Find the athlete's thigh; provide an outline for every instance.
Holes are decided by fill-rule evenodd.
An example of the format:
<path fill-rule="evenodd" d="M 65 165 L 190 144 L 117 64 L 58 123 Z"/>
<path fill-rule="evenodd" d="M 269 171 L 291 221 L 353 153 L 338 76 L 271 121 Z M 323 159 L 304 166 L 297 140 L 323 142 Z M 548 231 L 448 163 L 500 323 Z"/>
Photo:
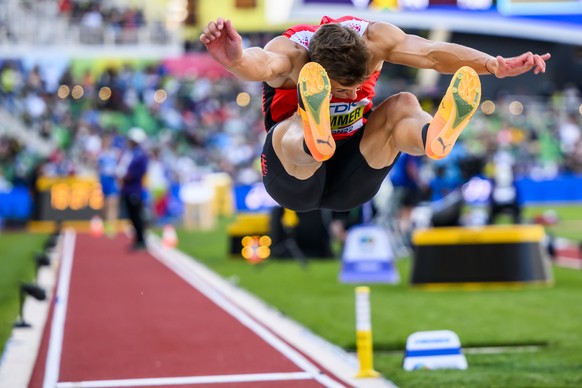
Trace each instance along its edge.
<path fill-rule="evenodd" d="M 366 130 L 360 148 L 369 165 L 375 168 L 381 168 L 392 164 L 399 152 L 403 150 L 397 144 L 416 144 L 420 137 L 420 131 L 423 124 L 430 121 L 431 117 L 423 111 L 416 97 L 410 93 L 398 93 L 388 98 L 376 107 L 369 116 L 366 125 Z"/>
<path fill-rule="evenodd" d="M 326 167 L 325 162 L 309 179 L 301 180 L 296 178 L 288 174 L 279 159 L 273 147 L 273 133 L 276 126 L 268 132 L 261 156 L 261 161 L 263 180 L 266 190 L 273 199 L 283 207 L 297 211 L 306 211 L 319 209 L 321 205 L 321 199 L 325 188 L 326 180 Z"/>

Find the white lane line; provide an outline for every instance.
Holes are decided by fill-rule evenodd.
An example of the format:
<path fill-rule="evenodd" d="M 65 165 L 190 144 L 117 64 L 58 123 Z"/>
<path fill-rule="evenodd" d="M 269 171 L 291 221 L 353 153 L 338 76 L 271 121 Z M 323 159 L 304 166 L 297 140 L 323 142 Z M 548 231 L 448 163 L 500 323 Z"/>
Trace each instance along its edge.
<path fill-rule="evenodd" d="M 178 251 L 165 250 L 160 246 L 159 241 L 148 245 L 150 253 L 171 269 L 182 278 L 224 310 L 231 315 L 280 352 L 301 369 L 311 374 L 312 378 L 328 388 L 345 387 L 343 385 L 334 380 L 324 373 L 316 366 L 300 353 L 262 326 L 241 309 L 201 278 L 197 273 L 190 260 L 180 255 Z"/>
<path fill-rule="evenodd" d="M 310 373 L 302 372 L 294 372 L 292 373 L 275 373 L 253 374 L 220 375 L 214 376 L 202 376 L 180 377 L 136 379 L 109 380 L 71 382 L 62 382 L 57 384 L 55 388 L 98 388 L 148 386 L 196 384 L 227 383 L 255 382 L 274 381 L 305 380 L 314 378 Z"/>
<path fill-rule="evenodd" d="M 44 374 L 43 388 L 53 388 L 57 385 L 60 369 L 61 354 L 64 334 L 64 328 L 67 308 L 68 298 L 76 236 L 74 230 L 69 229 L 65 231 L 63 241 L 63 251 L 60 263 L 59 275 L 57 279 L 58 285 L 54 301 L 55 305 L 51 325 L 51 329 Z"/>

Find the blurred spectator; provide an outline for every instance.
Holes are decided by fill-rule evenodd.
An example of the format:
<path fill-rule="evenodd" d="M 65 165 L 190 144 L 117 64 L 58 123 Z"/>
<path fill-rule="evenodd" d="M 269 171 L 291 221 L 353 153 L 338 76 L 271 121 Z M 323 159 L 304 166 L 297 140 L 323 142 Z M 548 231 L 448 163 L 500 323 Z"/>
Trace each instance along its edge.
<path fill-rule="evenodd" d="M 582 130 L 578 122 L 581 114 L 577 113 L 568 113 L 565 120 L 559 123 L 558 130 L 559 137 L 560 143 L 560 147 L 563 153 L 567 155 L 573 152 L 576 146 L 576 143 L 581 139 L 582 135 Z"/>
<path fill-rule="evenodd" d="M 431 200 L 436 201 L 440 200 L 450 193 L 458 187 L 458 182 L 453 178 L 449 175 L 447 175 L 447 171 L 446 166 L 442 164 L 439 164 L 435 166 L 434 177 L 430 181 Z"/>
<path fill-rule="evenodd" d="M 82 18 L 80 23 L 81 27 L 81 42 L 84 43 L 95 44 L 99 44 L 103 43 L 103 16 L 101 13 L 97 4 L 93 4 L 89 11 L 84 14 Z"/>
<path fill-rule="evenodd" d="M 59 12 L 69 15 L 72 9 L 72 0 L 59 0 L 58 5 Z"/>
<path fill-rule="evenodd" d="M 41 193 L 38 187 L 38 180 L 43 176 L 44 172 L 44 167 L 47 162 L 44 160 L 40 161 L 34 166 L 29 174 L 27 184 L 29 192 L 33 207 L 31 217 L 32 220 L 40 220 L 41 216 Z"/>
<path fill-rule="evenodd" d="M 520 224 L 522 211 L 517 188 L 515 182 L 511 164 L 504 162 L 500 162 L 495 165 L 495 172 L 492 181 L 492 187 L 489 205 L 489 211 L 488 224 L 494 224 L 498 216 L 504 213 L 508 213 L 512 218 L 513 224 Z"/>
<path fill-rule="evenodd" d="M 404 235 L 408 235 L 411 231 L 411 227 L 410 218 L 412 210 L 422 199 L 422 192 L 425 187 L 424 183 L 420 180 L 420 172 L 422 160 L 421 157 L 410 155 L 402 152 L 389 174 L 393 187 L 393 193 L 390 199 L 395 202 L 399 212 L 398 217 L 400 229 Z"/>
<path fill-rule="evenodd" d="M 148 161 L 148 157 L 146 152 L 142 146 L 147 137 L 142 128 L 134 127 L 128 131 L 128 149 L 123 156 L 120 165 L 123 171 L 122 176 L 122 180 L 121 197 L 127 211 L 129 219 L 134 229 L 134 241 L 131 250 L 140 250 L 146 248 L 144 233 L 145 228 L 144 211 L 144 188 L 143 181 L 147 171 Z"/>
<path fill-rule="evenodd" d="M 15 101 L 17 94 L 20 90 L 23 82 L 21 73 L 12 62 L 5 62 L 0 71 L 0 89 L 1 95 L 5 100 L 5 106 L 12 108 L 14 107 Z"/>
<path fill-rule="evenodd" d="M 29 74 L 26 81 L 26 87 L 30 90 L 36 92 L 41 92 L 45 90 L 45 82 L 42 78 L 40 74 L 40 67 L 37 65 L 35 65 Z"/>
<path fill-rule="evenodd" d="M 103 209 L 104 213 L 105 227 L 106 234 L 112 237 L 116 235 L 117 231 L 117 223 L 119 212 L 119 186 L 116 171 L 118 165 L 120 161 L 120 150 L 113 145 L 113 133 L 105 133 L 102 138 L 102 145 L 97 158 L 97 166 L 101 188 L 104 200 L 104 205 Z"/>
<path fill-rule="evenodd" d="M 167 170 L 161 158 L 159 147 L 153 147 L 150 152 L 150 158 L 148 163 L 146 185 L 149 199 L 151 206 L 151 213 L 155 221 L 156 220 L 160 220 L 167 214 L 168 206 L 169 182 Z"/>

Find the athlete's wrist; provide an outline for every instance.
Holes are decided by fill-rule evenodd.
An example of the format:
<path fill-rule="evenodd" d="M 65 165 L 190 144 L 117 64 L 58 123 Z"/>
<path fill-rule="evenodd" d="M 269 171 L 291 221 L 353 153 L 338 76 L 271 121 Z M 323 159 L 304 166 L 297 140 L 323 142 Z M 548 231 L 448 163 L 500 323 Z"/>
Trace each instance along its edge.
<path fill-rule="evenodd" d="M 485 64 L 485 68 L 488 73 L 492 75 L 496 75 L 495 71 L 493 70 L 491 70 L 490 63 L 491 61 L 495 62 L 495 60 L 491 58 L 490 58 L 486 60 Z"/>

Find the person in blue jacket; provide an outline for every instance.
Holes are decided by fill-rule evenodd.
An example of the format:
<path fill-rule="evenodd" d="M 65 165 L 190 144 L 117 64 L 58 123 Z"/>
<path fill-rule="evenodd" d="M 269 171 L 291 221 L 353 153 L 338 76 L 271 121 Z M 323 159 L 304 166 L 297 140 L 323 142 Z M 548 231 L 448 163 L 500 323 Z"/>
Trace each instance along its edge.
<path fill-rule="evenodd" d="M 134 241 L 132 247 L 133 250 L 140 250 L 146 247 L 144 235 L 145 223 L 143 214 L 144 204 L 143 196 L 144 192 L 144 178 L 147 172 L 148 156 L 142 145 L 148 137 L 142 128 L 134 127 L 129 130 L 127 135 L 128 141 L 128 149 L 122 160 L 122 165 L 127 166 L 122 177 L 121 198 L 126 208 L 129 218 L 134 230 Z"/>
<path fill-rule="evenodd" d="M 113 145 L 114 135 L 111 133 L 105 133 L 102 138 L 102 146 L 97 159 L 98 174 L 103 196 L 104 206 L 103 210 L 105 222 L 105 230 L 110 237 L 114 237 L 117 233 L 117 222 L 119 214 L 119 207 L 120 189 L 117 174 L 117 167 L 120 161 L 121 153 L 121 149 Z"/>

